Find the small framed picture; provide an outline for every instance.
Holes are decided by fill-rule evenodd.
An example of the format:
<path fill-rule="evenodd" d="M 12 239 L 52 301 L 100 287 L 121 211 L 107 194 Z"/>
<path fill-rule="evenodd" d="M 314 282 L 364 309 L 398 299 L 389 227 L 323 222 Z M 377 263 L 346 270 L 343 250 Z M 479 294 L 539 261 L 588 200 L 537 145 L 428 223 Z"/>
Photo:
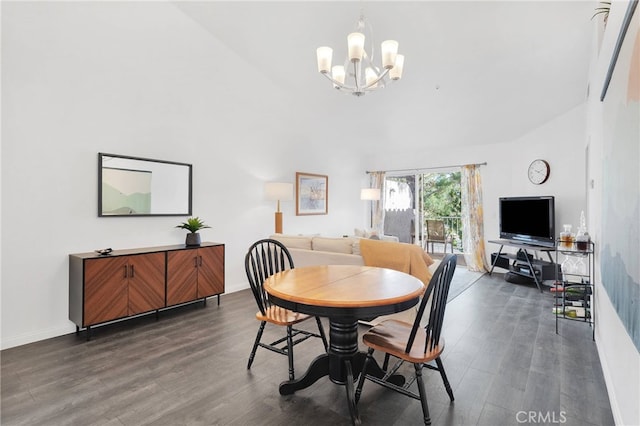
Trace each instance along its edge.
<path fill-rule="evenodd" d="M 296 172 L 296 215 L 323 215 L 328 213 L 328 176 L 315 174 Z"/>

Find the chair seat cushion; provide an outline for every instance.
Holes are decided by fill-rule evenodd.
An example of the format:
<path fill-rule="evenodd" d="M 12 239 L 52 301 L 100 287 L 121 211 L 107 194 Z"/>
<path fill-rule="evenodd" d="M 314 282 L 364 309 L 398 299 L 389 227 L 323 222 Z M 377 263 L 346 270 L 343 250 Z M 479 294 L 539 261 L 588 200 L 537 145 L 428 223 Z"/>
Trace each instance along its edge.
<path fill-rule="evenodd" d="M 311 317 L 308 315 L 292 311 L 278 306 L 272 305 L 266 309 L 266 315 L 263 315 L 259 310 L 256 314 L 256 319 L 279 325 L 292 325 L 303 321 Z"/>
<path fill-rule="evenodd" d="M 426 334 L 425 328 L 419 328 L 413 345 L 410 353 L 405 353 L 406 346 L 412 329 L 412 324 L 396 320 L 386 320 L 365 332 L 362 339 L 365 345 L 374 349 L 379 350 L 409 362 L 416 363 L 421 363 L 428 362 L 438 357 L 444 349 L 444 339 L 441 337 L 438 345 L 432 350 L 428 350 L 424 353 Z"/>

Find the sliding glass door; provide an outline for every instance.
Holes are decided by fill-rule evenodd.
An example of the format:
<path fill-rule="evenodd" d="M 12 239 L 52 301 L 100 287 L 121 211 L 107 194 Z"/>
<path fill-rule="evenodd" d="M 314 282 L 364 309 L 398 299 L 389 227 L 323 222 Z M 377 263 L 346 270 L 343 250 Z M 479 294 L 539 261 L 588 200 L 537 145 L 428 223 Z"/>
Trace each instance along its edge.
<path fill-rule="evenodd" d="M 384 189 L 385 193 L 384 202 L 384 234 L 397 235 L 401 242 L 421 244 L 425 250 L 432 252 L 455 251 L 460 252 L 462 245 L 460 171 L 457 167 L 451 170 L 432 172 L 424 172 L 397 174 L 388 173 L 385 178 Z M 442 242 L 438 236 L 427 235 L 427 231 L 442 236 Z M 426 226 L 431 224 L 431 230 Z"/>

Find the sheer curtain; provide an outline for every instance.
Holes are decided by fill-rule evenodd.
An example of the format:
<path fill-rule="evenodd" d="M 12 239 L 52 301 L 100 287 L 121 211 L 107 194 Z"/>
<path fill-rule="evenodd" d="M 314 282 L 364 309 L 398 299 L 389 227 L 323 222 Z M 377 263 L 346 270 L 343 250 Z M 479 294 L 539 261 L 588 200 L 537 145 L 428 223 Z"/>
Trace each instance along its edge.
<path fill-rule="evenodd" d="M 489 267 L 486 260 L 485 249 L 483 223 L 483 210 L 481 178 L 479 169 L 479 165 L 464 165 L 462 168 L 461 179 L 462 207 L 461 207 L 463 235 L 462 242 L 465 261 L 469 271 L 484 272 L 488 271 Z"/>
<path fill-rule="evenodd" d="M 377 232 L 378 235 L 382 235 L 384 230 L 384 194 L 384 190 L 385 172 L 381 171 L 374 172 L 370 172 L 370 177 L 371 187 L 379 189 L 381 195 L 380 200 L 372 202 L 372 229 Z"/>

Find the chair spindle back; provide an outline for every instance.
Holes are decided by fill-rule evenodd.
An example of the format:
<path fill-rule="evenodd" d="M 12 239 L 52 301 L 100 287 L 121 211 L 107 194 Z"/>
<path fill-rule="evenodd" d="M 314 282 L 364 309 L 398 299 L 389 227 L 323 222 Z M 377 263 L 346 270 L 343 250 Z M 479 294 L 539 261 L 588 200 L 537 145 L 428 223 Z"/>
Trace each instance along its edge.
<path fill-rule="evenodd" d="M 456 254 L 447 254 L 443 259 L 433 275 L 422 299 L 410 335 L 405 351 L 407 354 L 411 351 L 418 329 L 421 325 L 423 316 L 430 299 L 431 299 L 431 305 L 427 324 L 425 328 L 427 336 L 425 343 L 424 353 L 434 349 L 438 345 L 442 328 L 449 289 L 456 266 L 457 258 Z"/>
<path fill-rule="evenodd" d="M 265 280 L 276 273 L 289 269 L 293 269 L 294 265 L 293 260 L 287 248 L 279 241 L 272 239 L 263 239 L 256 242 L 249 248 L 245 258 L 245 270 L 256 302 L 262 314 L 265 315 L 266 311 L 270 304 L 267 294 L 263 286 Z"/>

